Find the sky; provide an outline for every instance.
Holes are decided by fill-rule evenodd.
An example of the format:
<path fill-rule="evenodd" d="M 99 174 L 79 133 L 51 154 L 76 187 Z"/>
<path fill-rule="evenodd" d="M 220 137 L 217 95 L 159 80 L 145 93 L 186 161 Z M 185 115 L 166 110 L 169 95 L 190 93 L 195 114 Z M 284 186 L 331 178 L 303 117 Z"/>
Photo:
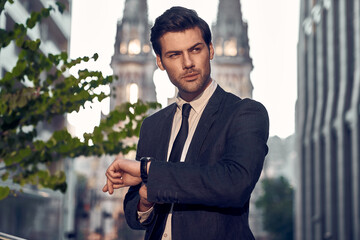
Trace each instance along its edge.
<path fill-rule="evenodd" d="M 248 24 L 248 31 L 250 50 L 250 54 L 253 60 L 254 68 L 250 76 L 254 87 L 253 98 L 263 104 L 268 110 L 270 121 L 270 136 L 277 136 L 285 138 L 293 134 L 295 130 L 295 104 L 297 96 L 297 50 L 299 19 L 299 0 L 241 0 L 243 18 Z M 95 53 L 99 53 L 99 59 L 95 62 L 90 63 L 85 66 L 93 70 L 100 70 L 106 75 L 111 75 L 110 61 L 113 54 L 117 21 L 121 20 L 125 0 L 72 0 L 72 19 L 70 49 L 70 57 L 75 58 L 81 56 L 91 56 Z M 218 0 L 201 1 L 197 0 L 148 0 L 149 20 L 152 22 L 168 8 L 177 5 L 193 9 L 211 26 L 216 20 Z M 109 101 L 103 101 L 102 103 L 94 104 L 79 113 L 69 115 L 68 119 L 71 124 L 76 126 L 76 135 L 80 136 L 85 132 L 92 131 L 93 127 L 100 122 L 100 111 L 106 113 L 109 108 Z M 164 84 L 163 73 L 155 72 L 155 83 L 162 82 L 161 86 L 166 88 L 170 83 Z M 166 90 L 162 93 L 170 92 Z"/>

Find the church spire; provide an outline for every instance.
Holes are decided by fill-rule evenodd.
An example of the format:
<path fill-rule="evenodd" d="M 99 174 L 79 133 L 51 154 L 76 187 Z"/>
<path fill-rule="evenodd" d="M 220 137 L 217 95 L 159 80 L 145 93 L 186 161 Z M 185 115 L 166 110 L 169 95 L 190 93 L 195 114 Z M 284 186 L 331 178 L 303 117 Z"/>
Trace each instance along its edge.
<path fill-rule="evenodd" d="M 217 19 L 216 23 L 212 26 L 213 38 L 213 45 L 215 49 L 215 56 L 212 62 L 212 76 L 214 76 L 216 81 L 226 90 L 242 98 L 252 98 L 253 85 L 251 84 L 250 73 L 253 68 L 252 60 L 249 54 L 250 49 L 249 44 L 247 31 L 248 27 L 247 23 L 243 21 L 242 16 L 240 0 L 219 0 Z"/>
<path fill-rule="evenodd" d="M 241 8 L 241 4 L 239 0 L 232 1 L 226 0 L 219 0 L 219 4 L 217 18 L 217 22 L 220 23 L 225 23 L 229 20 L 233 21 L 234 22 L 242 22 L 242 15 Z"/>
<path fill-rule="evenodd" d="M 146 0 L 126 0 L 122 20 L 118 22 L 114 50 L 114 54 L 111 61 L 111 66 L 117 78 L 111 84 L 111 93 L 112 97 L 110 101 L 110 105 L 111 109 L 120 104 L 126 101 L 133 103 L 140 99 L 144 101 L 156 101 L 155 86 L 153 80 L 153 74 L 156 68 L 156 62 L 155 57 L 151 51 L 151 47 L 149 38 L 150 34 L 150 25 L 148 19 L 148 8 Z"/>
<path fill-rule="evenodd" d="M 148 10 L 147 1 L 143 0 L 126 0 L 124 8 L 122 21 L 118 23 L 117 28 L 116 39 L 114 48 L 115 48 L 114 55 L 112 61 L 128 61 L 130 57 L 133 61 L 141 61 L 148 60 L 143 56 L 147 56 L 151 57 L 151 49 L 149 39 L 150 30 L 150 26 L 148 20 Z"/>
<path fill-rule="evenodd" d="M 235 57 L 238 61 L 245 62 L 250 62 L 252 61 L 249 54 L 249 47 L 247 29 L 248 28 L 247 23 L 243 21 L 242 17 L 241 6 L 240 0 L 219 0 L 219 5 L 217 17 L 216 25 L 213 26 L 214 44 L 217 56 L 231 59 L 231 61 L 235 61 Z"/>
<path fill-rule="evenodd" d="M 123 22 L 131 22 L 135 23 L 140 22 L 144 24 L 148 22 L 148 12 L 147 1 L 141 0 L 126 0 L 123 13 Z"/>

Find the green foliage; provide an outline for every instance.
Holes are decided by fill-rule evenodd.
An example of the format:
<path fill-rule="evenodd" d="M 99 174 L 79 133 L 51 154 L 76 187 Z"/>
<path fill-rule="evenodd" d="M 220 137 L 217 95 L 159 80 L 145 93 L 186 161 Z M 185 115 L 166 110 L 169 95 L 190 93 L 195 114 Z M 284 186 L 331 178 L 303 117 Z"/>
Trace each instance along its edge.
<path fill-rule="evenodd" d="M 107 85 L 113 81 L 113 76 L 104 76 L 101 72 L 84 69 L 78 71 L 78 77 L 69 74 L 69 69 L 81 63 L 97 59 L 99 55 L 95 54 L 91 57 L 80 57 L 76 59 L 69 59 L 67 52 L 45 55 L 40 49 L 41 43 L 40 39 L 32 40 L 27 38 L 27 31 L 35 26 L 44 18 L 48 17 L 55 8 L 49 7 L 37 12 L 33 12 L 24 25 L 16 22 L 12 30 L 0 29 L 0 51 L 13 41 L 20 50 L 16 65 L 0 79 L 0 167 L 1 181 L 12 180 L 12 182 L 20 185 L 31 184 L 55 190 L 66 191 L 66 178 L 64 172 L 55 172 L 51 170 L 52 163 L 67 158 L 74 158 L 82 155 L 86 156 L 125 153 L 135 149 L 135 145 L 126 146 L 126 139 L 139 136 L 140 126 L 149 109 L 154 109 L 160 106 L 156 103 L 144 103 L 140 101 L 134 104 L 125 103 L 113 111 L 94 129 L 93 133 L 84 134 L 84 141 L 70 135 L 66 129 L 55 131 L 48 140 L 41 140 L 38 135 L 39 123 L 52 123 L 54 119 L 67 113 L 80 110 L 87 101 L 101 101 L 108 96 L 104 93 L 95 91 L 100 85 Z M 0 200 L 6 197 L 11 190 L 7 187 L 0 187 Z M 0 14 L 3 10 L 6 3 L 12 3 L 12 0 L 0 0 Z M 63 12 L 65 7 L 62 3 L 56 2 L 57 10 Z"/>
<path fill-rule="evenodd" d="M 265 230 L 272 234 L 273 239 L 280 240 L 293 240 L 293 196 L 294 192 L 287 179 L 283 177 L 277 178 L 267 178 L 262 180 L 262 184 L 263 194 L 256 202 L 256 207 L 262 209 L 263 215 L 263 224 Z"/>
<path fill-rule="evenodd" d="M 5 198 L 9 195 L 10 191 L 9 187 L 4 187 L 0 186 L 0 200 L 4 199 Z"/>

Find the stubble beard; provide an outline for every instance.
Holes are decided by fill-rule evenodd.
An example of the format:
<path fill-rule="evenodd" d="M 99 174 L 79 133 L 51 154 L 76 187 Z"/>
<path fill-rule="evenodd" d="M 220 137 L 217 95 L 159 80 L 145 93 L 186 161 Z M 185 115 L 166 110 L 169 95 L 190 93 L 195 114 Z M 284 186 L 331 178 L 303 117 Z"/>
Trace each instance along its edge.
<path fill-rule="evenodd" d="M 180 96 L 183 96 L 180 94 L 187 95 L 191 95 L 195 94 L 196 96 L 202 93 L 210 83 L 211 79 L 210 77 L 210 73 L 205 76 L 198 76 L 202 78 L 201 80 L 198 79 L 193 81 L 187 82 L 181 81 L 179 82 L 177 87 L 179 91 Z"/>
<path fill-rule="evenodd" d="M 196 69 L 192 68 L 188 70 L 184 73 L 176 77 L 175 76 L 176 81 L 172 80 L 171 76 L 169 76 L 171 82 L 178 88 L 179 94 L 183 99 L 185 99 L 184 98 L 181 93 L 183 93 L 183 95 L 193 95 L 195 94 L 197 96 L 203 92 L 210 83 L 211 81 L 211 67 L 209 62 L 208 71 L 201 71 L 200 69 Z M 182 78 L 188 74 L 192 74 L 193 73 L 197 73 L 199 74 L 198 79 L 191 81 L 186 81 L 182 79 Z M 206 72 L 208 72 L 205 76 L 201 74 Z"/>

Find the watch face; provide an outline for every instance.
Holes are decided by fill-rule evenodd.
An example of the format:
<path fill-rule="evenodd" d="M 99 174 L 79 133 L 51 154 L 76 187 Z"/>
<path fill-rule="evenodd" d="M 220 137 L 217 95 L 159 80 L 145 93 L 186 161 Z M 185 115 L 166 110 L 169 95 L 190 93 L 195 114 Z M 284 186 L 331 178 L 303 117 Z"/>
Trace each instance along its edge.
<path fill-rule="evenodd" d="M 155 160 L 155 158 L 151 157 L 142 157 L 141 156 L 140 161 L 142 160 L 146 160 L 147 162 Z"/>

